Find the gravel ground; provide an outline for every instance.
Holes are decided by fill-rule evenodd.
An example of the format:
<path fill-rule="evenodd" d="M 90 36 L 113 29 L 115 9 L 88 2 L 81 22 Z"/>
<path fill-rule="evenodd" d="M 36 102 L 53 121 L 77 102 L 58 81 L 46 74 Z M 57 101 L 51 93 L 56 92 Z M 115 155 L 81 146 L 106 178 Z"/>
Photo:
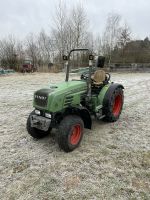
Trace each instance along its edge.
<path fill-rule="evenodd" d="M 150 200 L 150 74 L 147 73 L 143 74 L 134 73 L 128 74 L 112 74 L 112 81 L 122 83 L 125 87 L 125 102 L 123 111 L 119 120 L 115 123 L 106 123 L 94 120 L 92 130 L 86 130 L 80 147 L 71 153 L 65 153 L 59 149 L 54 136 L 56 131 L 54 130 L 52 135 L 40 140 L 36 140 L 30 137 L 26 130 L 26 121 L 29 114 L 32 110 L 32 100 L 33 92 L 38 89 L 51 82 L 56 82 L 64 79 L 64 73 L 58 74 L 39 74 L 13 75 L 0 77 L 0 200 L 49 200 L 53 199 L 58 200 L 81 200 L 86 199 L 90 200 L 101 199 L 115 200 L 138 199 Z"/>

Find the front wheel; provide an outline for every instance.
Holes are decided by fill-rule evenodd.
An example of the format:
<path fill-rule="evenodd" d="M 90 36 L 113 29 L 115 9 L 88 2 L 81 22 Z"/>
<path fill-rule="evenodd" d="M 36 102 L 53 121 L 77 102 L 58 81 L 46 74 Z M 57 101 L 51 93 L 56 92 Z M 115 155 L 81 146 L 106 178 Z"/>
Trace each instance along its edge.
<path fill-rule="evenodd" d="M 103 110 L 103 114 L 106 116 L 102 119 L 104 119 L 104 121 L 113 122 L 117 121 L 122 111 L 122 110 L 124 99 L 123 89 L 119 87 L 117 88 L 116 88 L 112 94 L 108 97 L 107 102 L 104 106 Z"/>
<path fill-rule="evenodd" d="M 61 149 L 62 149 L 66 152 L 70 152 L 74 150 L 74 149 L 78 147 L 82 139 L 84 126 L 82 119 L 79 116 L 75 115 L 68 115 L 60 122 L 59 129 L 58 139 L 58 143 Z"/>
<path fill-rule="evenodd" d="M 50 132 L 52 128 L 48 128 L 50 129 L 47 131 L 43 131 L 33 127 L 31 127 L 30 117 L 33 113 L 34 115 L 34 111 L 32 112 L 31 113 L 28 118 L 27 121 L 26 127 L 28 132 L 33 138 L 40 139 L 45 137 L 50 134 Z"/>

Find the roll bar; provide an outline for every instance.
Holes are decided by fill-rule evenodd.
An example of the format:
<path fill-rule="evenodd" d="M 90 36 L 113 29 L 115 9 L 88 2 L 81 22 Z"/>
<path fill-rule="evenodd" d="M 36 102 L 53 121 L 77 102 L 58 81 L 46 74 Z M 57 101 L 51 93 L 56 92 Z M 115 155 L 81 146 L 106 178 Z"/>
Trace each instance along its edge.
<path fill-rule="evenodd" d="M 76 49 L 72 49 L 68 54 L 68 56 L 64 55 L 63 58 L 64 61 L 65 59 L 66 63 L 67 70 L 66 73 L 66 80 L 64 81 L 68 82 L 69 78 L 69 72 L 70 70 L 68 61 L 70 60 L 71 53 L 77 51 L 88 51 L 89 53 L 89 66 L 92 66 L 92 61 L 94 58 L 94 57 L 91 53 L 90 55 L 91 51 L 89 49 L 83 48 L 78 48 Z"/>
<path fill-rule="evenodd" d="M 83 48 L 84 49 L 80 48 L 82 49 L 73 49 L 69 52 L 68 56 L 63 56 L 63 60 L 67 61 L 66 62 L 67 71 L 66 72 L 66 80 L 64 81 L 68 82 L 69 78 L 69 63 L 68 61 L 70 60 L 70 56 L 72 52 L 79 51 L 87 51 L 89 52 L 89 75 L 87 83 L 88 89 L 87 96 L 87 100 L 90 101 L 91 99 L 91 75 L 93 62 L 92 61 L 94 60 L 94 56 L 91 54 L 90 53 L 91 51 L 89 49 Z"/>

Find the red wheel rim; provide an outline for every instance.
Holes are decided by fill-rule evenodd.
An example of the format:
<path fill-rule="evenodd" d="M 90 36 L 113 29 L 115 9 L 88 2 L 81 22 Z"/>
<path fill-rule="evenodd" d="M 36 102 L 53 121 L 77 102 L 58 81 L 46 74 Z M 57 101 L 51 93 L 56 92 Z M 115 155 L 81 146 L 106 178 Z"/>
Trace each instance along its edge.
<path fill-rule="evenodd" d="M 70 143 L 73 145 L 79 144 L 78 143 L 81 137 L 81 128 L 80 124 L 76 124 L 78 125 L 73 126 L 72 132 L 70 138 Z"/>
<path fill-rule="evenodd" d="M 118 116 L 120 113 L 122 106 L 122 96 L 121 95 L 117 95 L 115 98 L 114 104 L 113 107 L 113 114 L 114 116 Z"/>

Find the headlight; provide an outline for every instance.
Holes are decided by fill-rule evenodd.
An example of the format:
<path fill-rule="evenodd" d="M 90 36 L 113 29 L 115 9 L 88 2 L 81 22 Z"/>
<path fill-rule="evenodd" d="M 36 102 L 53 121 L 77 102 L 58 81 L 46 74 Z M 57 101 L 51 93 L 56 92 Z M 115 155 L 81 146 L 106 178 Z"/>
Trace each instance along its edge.
<path fill-rule="evenodd" d="M 35 110 L 35 114 L 40 115 L 42 113 L 38 110 Z"/>
<path fill-rule="evenodd" d="M 49 113 L 45 113 L 45 117 L 52 119 L 51 118 L 51 114 Z"/>

